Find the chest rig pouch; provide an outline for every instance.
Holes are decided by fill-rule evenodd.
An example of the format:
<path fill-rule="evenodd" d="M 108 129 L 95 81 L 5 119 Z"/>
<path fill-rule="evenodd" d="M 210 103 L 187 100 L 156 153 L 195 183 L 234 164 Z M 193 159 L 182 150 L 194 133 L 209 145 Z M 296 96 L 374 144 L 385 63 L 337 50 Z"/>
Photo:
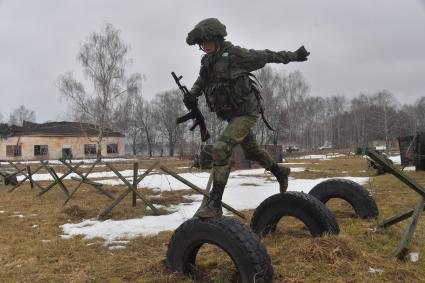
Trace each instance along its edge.
<path fill-rule="evenodd" d="M 245 109 L 244 105 L 249 99 L 253 86 L 250 78 L 248 75 L 244 75 L 236 77 L 232 76 L 231 63 L 232 53 L 225 49 L 218 58 L 202 65 L 201 75 L 205 80 L 206 82 L 204 91 L 209 109 L 213 112 L 216 112 L 219 117 L 226 119 L 230 116 L 235 116 L 247 114 L 248 109 Z"/>

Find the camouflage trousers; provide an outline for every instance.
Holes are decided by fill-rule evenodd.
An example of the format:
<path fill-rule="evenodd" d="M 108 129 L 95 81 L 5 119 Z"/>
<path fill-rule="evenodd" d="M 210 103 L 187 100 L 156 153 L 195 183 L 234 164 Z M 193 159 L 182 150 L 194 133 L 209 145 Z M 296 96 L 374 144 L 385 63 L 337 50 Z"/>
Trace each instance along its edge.
<path fill-rule="evenodd" d="M 214 184 L 225 186 L 229 176 L 232 164 L 231 159 L 233 149 L 236 145 L 240 144 L 243 150 L 246 159 L 259 162 L 264 168 L 270 168 L 275 163 L 268 153 L 259 146 L 251 130 L 256 123 L 258 117 L 254 116 L 239 116 L 230 120 L 224 131 L 218 139 L 213 145 L 212 155 L 213 159 L 213 172 L 214 174 L 213 178 Z"/>

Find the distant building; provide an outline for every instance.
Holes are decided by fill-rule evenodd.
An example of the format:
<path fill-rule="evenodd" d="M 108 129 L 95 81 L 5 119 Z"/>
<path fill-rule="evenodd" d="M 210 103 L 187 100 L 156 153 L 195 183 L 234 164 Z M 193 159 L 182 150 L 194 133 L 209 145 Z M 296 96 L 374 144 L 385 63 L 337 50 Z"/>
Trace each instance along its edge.
<path fill-rule="evenodd" d="M 98 135 L 98 131 L 94 125 L 86 123 L 72 122 L 50 122 L 41 124 L 24 121 L 23 126 L 10 126 L 7 124 L 0 124 L 0 160 L 27 160 L 71 158 L 95 158 L 97 151 L 96 139 Z M 103 157 L 114 157 L 123 156 L 125 152 L 125 137 L 123 134 L 107 129 L 104 133 L 101 145 L 101 152 Z"/>

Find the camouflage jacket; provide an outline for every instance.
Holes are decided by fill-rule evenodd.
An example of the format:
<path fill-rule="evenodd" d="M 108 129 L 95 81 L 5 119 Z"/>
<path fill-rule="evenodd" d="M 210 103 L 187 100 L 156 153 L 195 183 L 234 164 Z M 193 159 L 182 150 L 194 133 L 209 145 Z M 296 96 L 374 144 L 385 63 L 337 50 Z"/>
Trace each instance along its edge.
<path fill-rule="evenodd" d="M 259 50 L 247 49 L 232 45 L 232 43 L 225 41 L 218 52 L 211 55 L 207 54 L 202 57 L 199 76 L 190 91 L 198 96 L 205 94 L 208 107 L 212 112 L 216 112 L 218 117 L 225 120 L 229 120 L 234 117 L 245 115 L 253 115 L 257 116 L 260 110 L 259 91 L 254 80 L 253 81 L 251 72 L 262 68 L 268 63 L 288 63 L 296 59 L 296 54 L 292 52 L 281 51 L 275 52 L 268 50 Z"/>

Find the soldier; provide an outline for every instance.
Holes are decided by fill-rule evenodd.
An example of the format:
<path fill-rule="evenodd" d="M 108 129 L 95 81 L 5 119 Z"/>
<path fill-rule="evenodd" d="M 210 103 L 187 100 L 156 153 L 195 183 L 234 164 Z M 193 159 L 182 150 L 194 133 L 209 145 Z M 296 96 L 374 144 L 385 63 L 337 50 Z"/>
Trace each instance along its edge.
<path fill-rule="evenodd" d="M 275 176 L 279 184 L 280 192 L 284 193 L 287 189 L 290 169 L 277 164 L 266 151 L 260 148 L 251 130 L 261 114 L 265 122 L 261 107 L 259 90 L 251 72 L 260 69 L 268 63 L 284 63 L 306 61 L 309 54 L 303 45 L 295 52 L 282 51 L 276 52 L 268 50 L 250 50 L 236 46 L 223 38 L 227 35 L 226 27 L 218 19 L 208 18 L 198 23 L 188 35 L 186 41 L 190 45 L 198 45 L 205 53 L 201 61 L 201 66 L 199 76 L 190 91 L 190 96 L 186 98 L 186 102 L 197 104 L 197 97 L 205 94 L 207 104 L 210 111 L 215 112 L 219 118 L 229 123 L 213 146 L 213 185 L 208 202 L 200 207 L 194 217 L 205 218 L 217 217 L 222 215 L 221 199 L 231 170 L 231 161 L 232 149 L 240 143 L 246 158 L 258 162 Z"/>

